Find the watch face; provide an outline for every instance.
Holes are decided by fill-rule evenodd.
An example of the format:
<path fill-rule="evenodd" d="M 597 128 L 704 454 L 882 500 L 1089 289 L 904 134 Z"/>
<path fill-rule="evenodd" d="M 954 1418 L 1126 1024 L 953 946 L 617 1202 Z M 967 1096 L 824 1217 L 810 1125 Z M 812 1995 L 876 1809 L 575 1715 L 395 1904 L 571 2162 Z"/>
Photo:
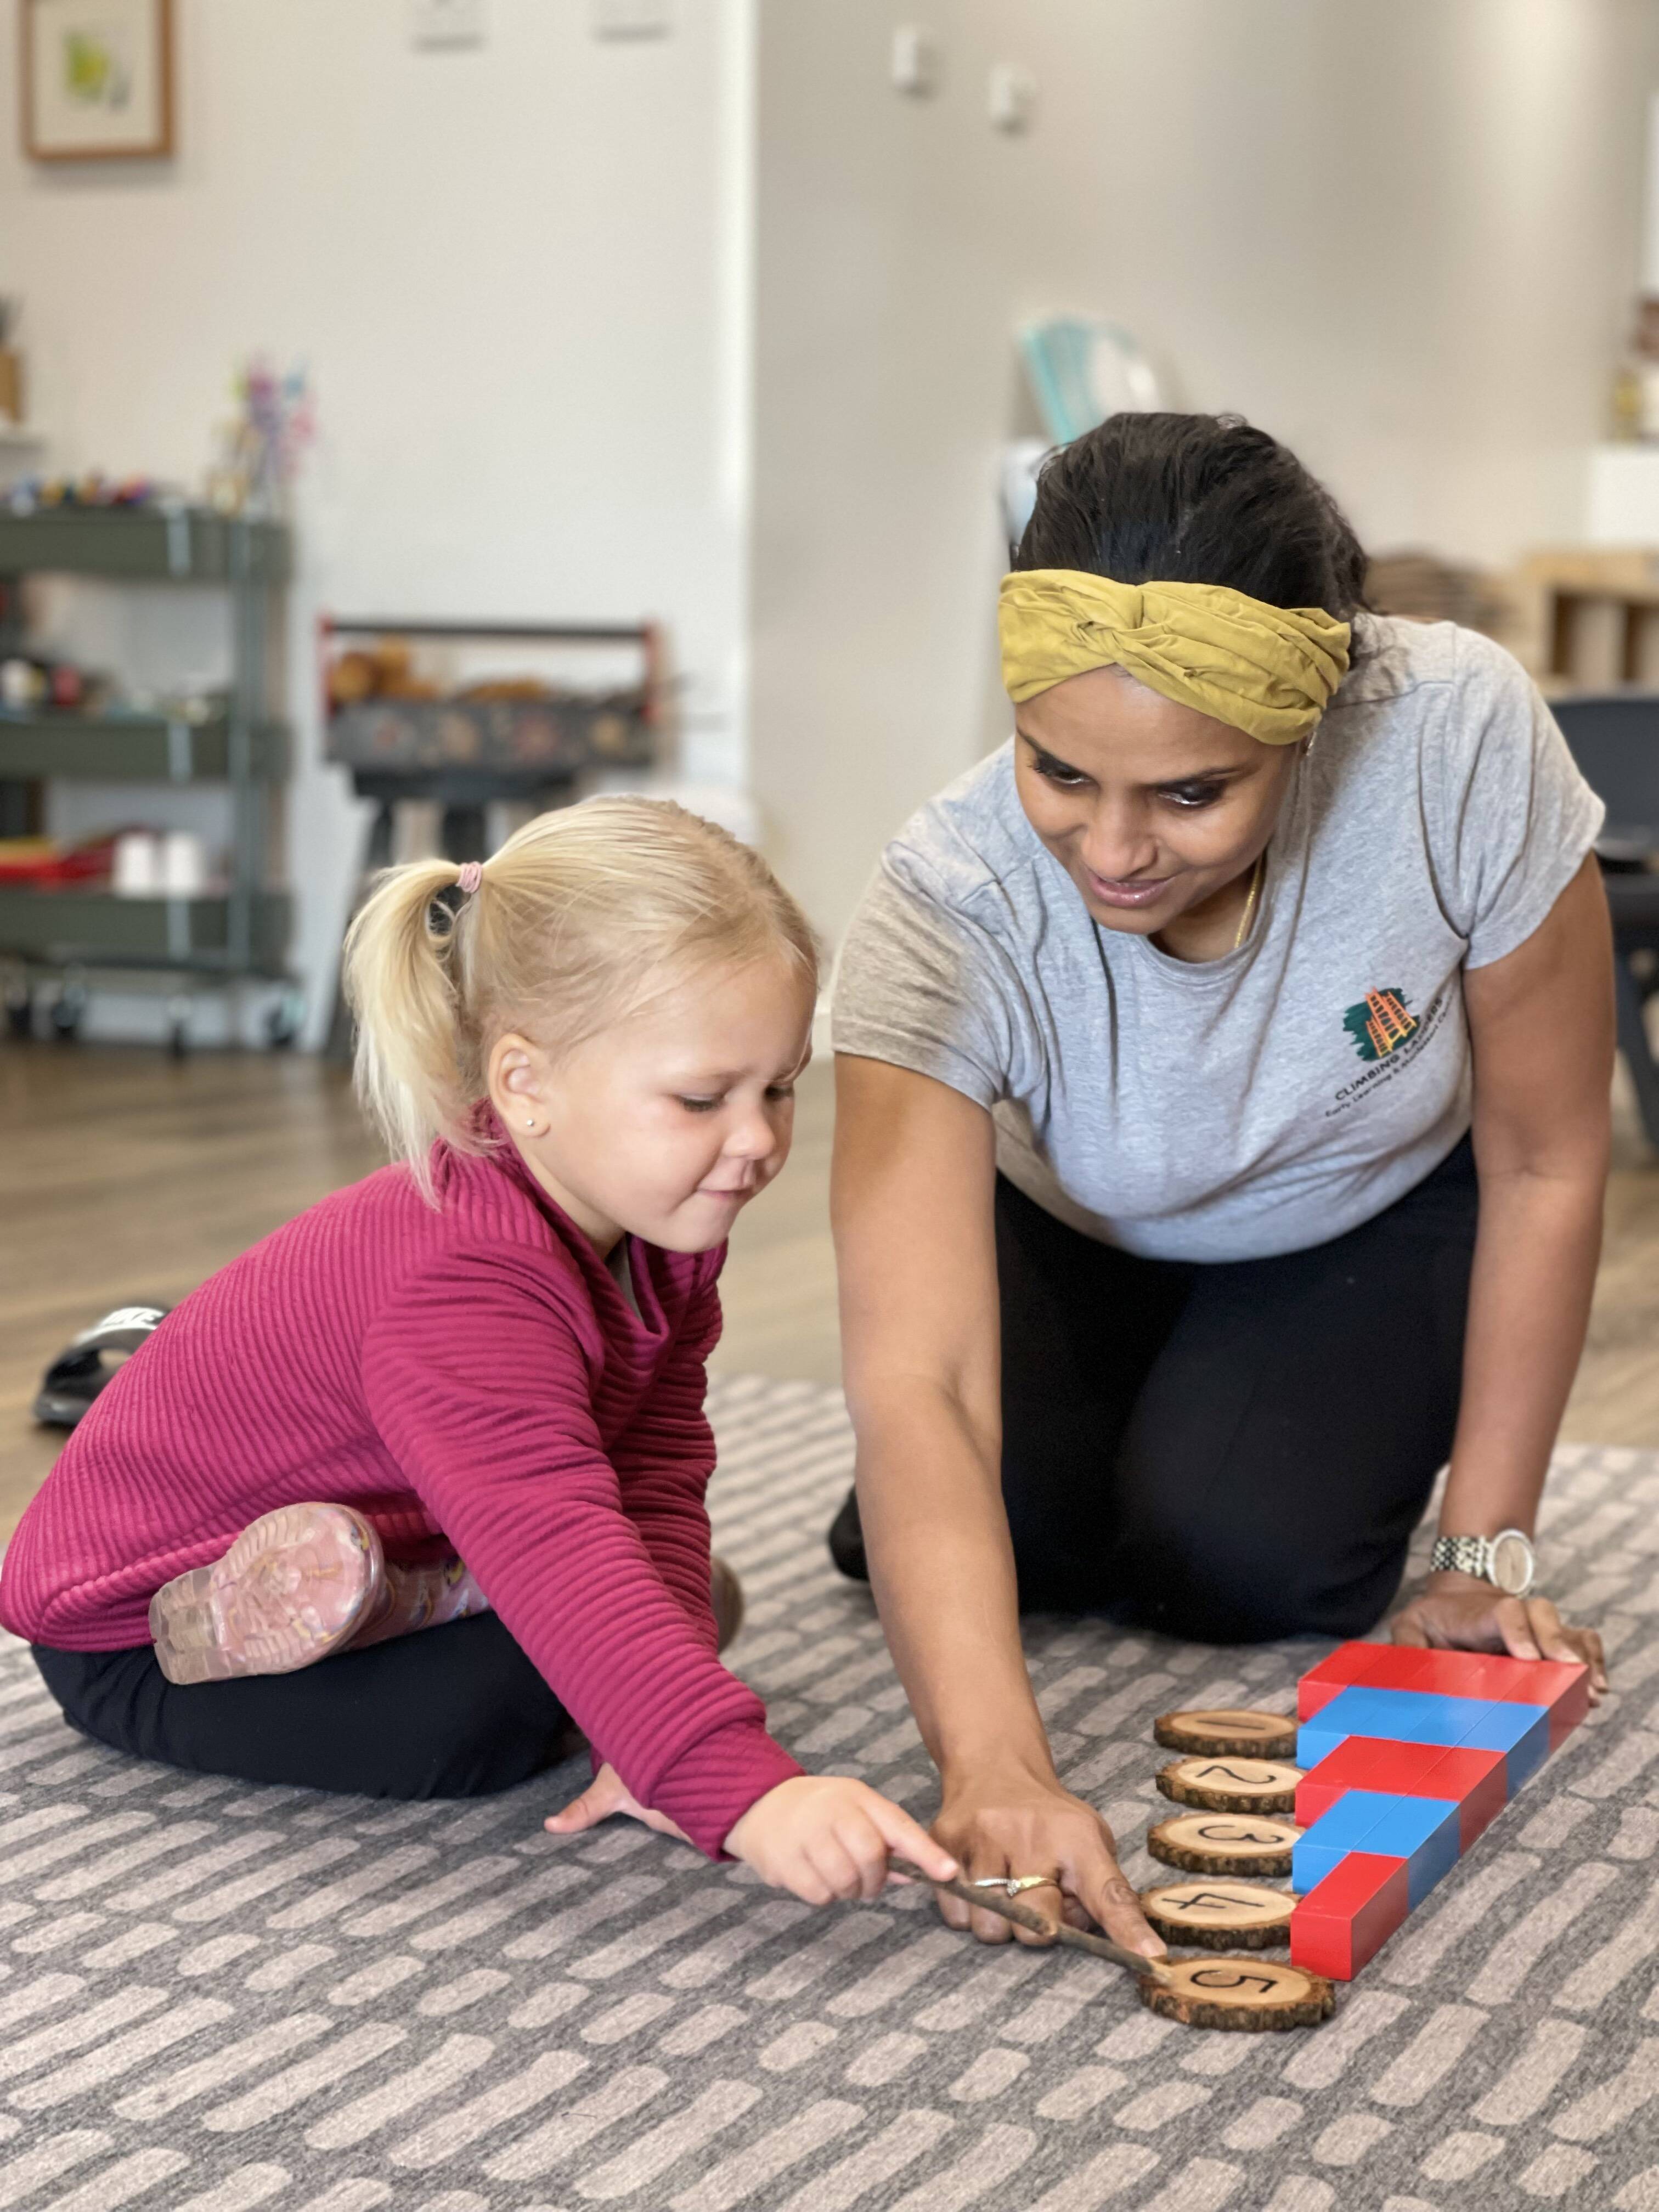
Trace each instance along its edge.
<path fill-rule="evenodd" d="M 1493 1541 L 1491 1557 L 1492 1580 L 1499 1589 L 1508 1595 L 1523 1594 L 1530 1585 L 1534 1566 L 1532 1548 L 1527 1539 L 1517 1532 L 1507 1530 Z"/>

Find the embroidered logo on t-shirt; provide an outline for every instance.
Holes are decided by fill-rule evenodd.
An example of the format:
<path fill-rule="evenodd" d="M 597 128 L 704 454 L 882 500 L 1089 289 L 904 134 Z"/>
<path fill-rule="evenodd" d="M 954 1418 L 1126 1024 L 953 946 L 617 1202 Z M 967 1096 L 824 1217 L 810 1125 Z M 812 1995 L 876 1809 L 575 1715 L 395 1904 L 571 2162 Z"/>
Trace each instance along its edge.
<path fill-rule="evenodd" d="M 1371 1063 L 1388 1057 L 1417 1031 L 1420 1023 L 1408 1010 L 1408 1003 L 1399 987 L 1387 987 L 1368 991 L 1364 1000 L 1346 1009 L 1342 1024 L 1353 1039 L 1358 1058 Z"/>

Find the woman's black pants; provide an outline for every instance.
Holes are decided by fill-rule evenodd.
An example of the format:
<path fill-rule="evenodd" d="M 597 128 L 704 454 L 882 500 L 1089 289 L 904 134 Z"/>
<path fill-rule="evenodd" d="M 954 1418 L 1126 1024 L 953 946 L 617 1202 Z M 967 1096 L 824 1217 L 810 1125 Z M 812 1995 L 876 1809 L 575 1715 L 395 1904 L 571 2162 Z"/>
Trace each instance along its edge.
<path fill-rule="evenodd" d="M 1120 1622 L 1211 1643 L 1249 1642 L 1300 1633 L 1356 1636 L 1376 1623 L 1399 1587 L 1409 1539 L 1450 1449 L 1457 1413 L 1479 1192 L 1468 1138 L 1420 1184 L 1373 1220 L 1322 1245 L 1264 1260 L 1198 1265 L 1137 1258 L 1071 1230 L 999 1177 L 995 1212 L 1002 1335 L 1003 1485 L 1024 1610 L 1104 1613 Z M 830 1539 L 839 1565 L 854 1574 L 864 1565 L 855 1511 L 844 1508 Z"/>

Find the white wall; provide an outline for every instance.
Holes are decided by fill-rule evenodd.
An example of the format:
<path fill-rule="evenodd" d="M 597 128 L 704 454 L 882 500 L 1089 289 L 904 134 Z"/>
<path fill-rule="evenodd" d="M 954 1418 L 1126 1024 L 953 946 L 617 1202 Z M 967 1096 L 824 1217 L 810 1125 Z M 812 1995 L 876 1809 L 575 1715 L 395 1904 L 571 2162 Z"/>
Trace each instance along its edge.
<path fill-rule="evenodd" d="M 302 765 L 290 798 L 289 865 L 303 897 L 299 965 L 319 981 L 329 974 L 356 850 L 356 811 L 319 757 L 310 626 L 315 611 L 552 619 L 662 617 L 684 675 L 687 771 L 734 781 L 743 775 L 751 0 L 679 0 L 672 38 L 607 44 L 591 35 L 588 0 L 489 0 L 489 40 L 480 50 L 415 51 L 402 0 L 177 0 L 180 153 L 173 162 L 41 169 L 21 159 L 15 131 L 14 0 L 0 16 L 0 290 L 21 295 L 33 411 L 52 434 L 51 465 L 200 481 L 235 362 L 257 349 L 311 367 L 323 433 L 300 488 L 290 690 Z M 201 617 L 174 614 L 185 667 L 201 665 Z M 147 650 L 166 635 L 147 604 Z"/>
<path fill-rule="evenodd" d="M 992 497 L 998 444 L 1025 428 L 1012 343 L 1022 319 L 1063 309 L 1104 310 L 1133 327 L 1164 372 L 1176 405 L 1241 410 L 1287 441 L 1334 487 L 1368 541 L 1502 562 L 1528 543 L 1578 534 L 1587 447 L 1602 432 L 1614 350 L 1638 276 L 1644 110 L 1659 70 L 1659 14 L 1642 0 L 927 0 L 913 12 L 945 41 L 945 86 L 933 100 L 901 98 L 886 82 L 891 0 L 764 0 L 761 46 L 753 764 L 780 866 L 823 927 L 839 929 L 883 840 L 912 807 L 1004 731 L 990 625 L 1000 556 Z M 1027 65 L 1040 85 L 1036 128 L 1021 138 L 994 133 L 985 118 L 986 76 L 994 60 Z"/>

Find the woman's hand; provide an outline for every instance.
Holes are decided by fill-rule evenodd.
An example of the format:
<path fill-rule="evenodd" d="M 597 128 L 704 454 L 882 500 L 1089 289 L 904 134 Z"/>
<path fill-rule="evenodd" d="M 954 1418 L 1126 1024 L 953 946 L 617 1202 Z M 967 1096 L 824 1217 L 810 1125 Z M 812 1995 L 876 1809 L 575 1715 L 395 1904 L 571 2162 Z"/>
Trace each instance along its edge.
<path fill-rule="evenodd" d="M 775 1786 L 757 1801 L 726 1834 L 725 1849 L 748 1864 L 770 1886 L 787 1889 L 811 1905 L 873 1899 L 889 1880 L 889 1853 L 897 1853 L 937 1880 L 952 1879 L 958 1871 L 955 1861 L 903 1810 L 860 1782 L 842 1778 L 798 1776 Z"/>
<path fill-rule="evenodd" d="M 689 1842 L 683 1831 L 667 1816 L 637 1802 L 611 1764 L 603 1765 L 586 1790 L 556 1814 L 547 1817 L 544 1825 L 548 1831 L 559 1835 L 575 1835 L 613 1815 L 622 1814 L 636 1820 L 654 1830 Z"/>
<path fill-rule="evenodd" d="M 1084 1929 L 1097 1923 L 1120 1944 L 1150 1957 L 1163 1958 L 1166 1948 L 1143 1917 L 1136 1893 L 1119 1868 L 1112 1831 L 1091 1805 L 1065 1790 L 1056 1780 L 1039 1781 L 1024 1777 L 996 1785 L 977 1778 L 973 1793 L 949 1790 L 934 1832 L 962 1863 L 964 1879 L 1036 1874 L 1055 1876 L 1055 1887 L 1022 1892 L 1020 1902 Z M 976 1911 L 949 1893 L 939 1896 L 941 1912 L 951 1926 L 969 1929 L 983 1942 L 1041 1943 L 1045 1940 L 987 1911 Z"/>
<path fill-rule="evenodd" d="M 1395 1614 L 1390 1625 L 1394 1642 L 1404 1645 L 1492 1651 L 1525 1660 L 1544 1659 L 1589 1665 L 1590 1700 L 1599 1702 L 1608 1684 L 1601 1640 L 1595 1631 L 1566 1626 L 1551 1600 L 1536 1595 L 1522 1598 L 1504 1595 L 1485 1579 L 1450 1571 L 1431 1576 L 1423 1592 Z"/>

